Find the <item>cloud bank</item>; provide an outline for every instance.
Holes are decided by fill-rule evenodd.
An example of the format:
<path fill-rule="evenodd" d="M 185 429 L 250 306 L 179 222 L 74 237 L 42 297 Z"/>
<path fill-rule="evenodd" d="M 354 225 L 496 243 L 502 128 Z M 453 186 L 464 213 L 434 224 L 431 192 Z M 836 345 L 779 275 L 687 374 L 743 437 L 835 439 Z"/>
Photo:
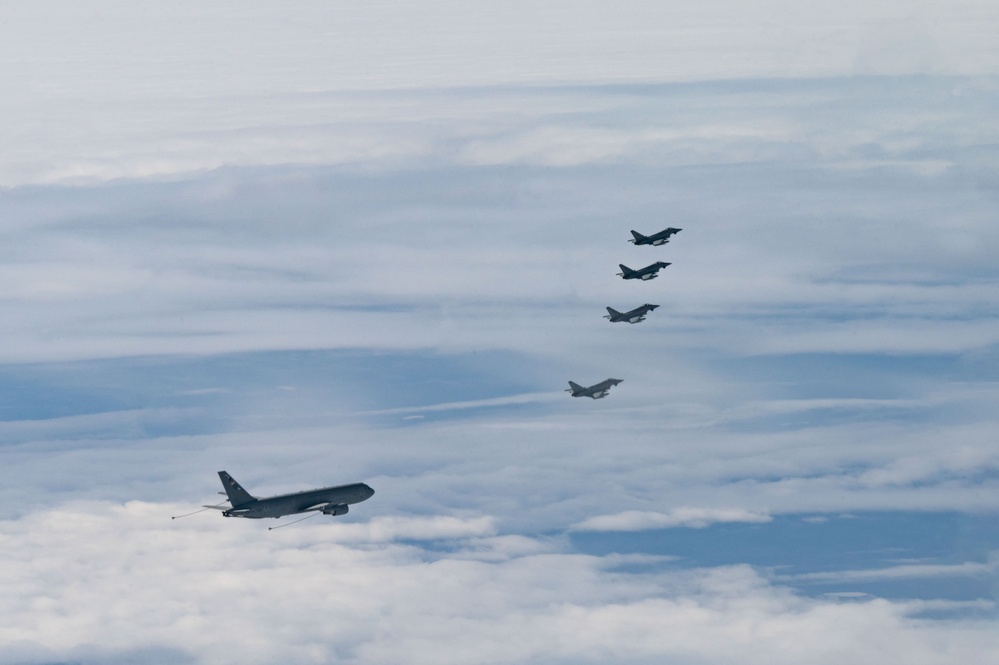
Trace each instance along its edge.
<path fill-rule="evenodd" d="M 776 0 L 750 4 L 720 0 L 704 4 L 622 3 L 379 4 L 348 2 L 177 4 L 139 7 L 46 2 L 11 8 L 0 27 L 0 337 L 0 504 L 0 662 L 7 663 L 578 663 L 626 660 L 639 663 L 979 663 L 996 653 L 994 529 L 999 483 L 995 412 L 999 341 L 995 159 L 999 16 L 993 1 L 846 3 L 823 8 Z M 273 531 L 210 513 L 170 522 L 189 505 L 212 502 L 223 467 L 260 495 L 363 479 L 379 493 L 346 517 Z M 614 278 L 618 263 L 673 261 L 659 281 L 635 286 Z M 626 380 L 606 401 L 571 400 L 561 388 L 617 375 Z M 670 224 L 685 230 L 662 249 L 628 246 L 628 228 L 653 231 Z M 611 326 L 601 314 L 650 301 L 661 307 L 641 326 Z"/>
<path fill-rule="evenodd" d="M 842 602 L 804 598 L 773 584 L 748 567 L 664 571 L 639 576 L 617 570 L 617 559 L 570 554 L 537 539 L 494 536 L 487 523 L 478 520 L 351 523 L 265 532 L 253 524 L 226 523 L 221 530 L 213 519 L 170 522 L 165 515 L 177 506 L 132 502 L 127 504 L 83 503 L 38 512 L 22 520 L 0 522 L 4 621 L 0 636 L 5 645 L 4 662 L 41 663 L 58 657 L 85 663 L 122 661 L 137 654 L 162 663 L 214 662 L 227 663 L 279 659 L 293 663 L 362 662 L 466 663 L 488 654 L 489 662 L 596 662 L 624 656 L 636 661 L 784 663 L 857 661 L 876 664 L 887 650 L 919 663 L 979 662 L 998 647 L 992 623 L 970 619 L 926 622 L 915 617 L 921 604 L 878 600 Z M 412 537 L 446 539 L 449 551 L 427 549 L 406 540 Z"/>
<path fill-rule="evenodd" d="M 681 527 L 703 528 L 713 523 L 724 522 L 747 522 L 752 523 L 767 522 L 771 520 L 769 515 L 747 511 L 742 509 L 711 509 L 688 507 L 678 507 L 667 513 L 661 513 L 645 511 L 626 511 L 619 514 L 595 516 L 571 527 L 578 531 L 638 531 L 642 530 Z"/>

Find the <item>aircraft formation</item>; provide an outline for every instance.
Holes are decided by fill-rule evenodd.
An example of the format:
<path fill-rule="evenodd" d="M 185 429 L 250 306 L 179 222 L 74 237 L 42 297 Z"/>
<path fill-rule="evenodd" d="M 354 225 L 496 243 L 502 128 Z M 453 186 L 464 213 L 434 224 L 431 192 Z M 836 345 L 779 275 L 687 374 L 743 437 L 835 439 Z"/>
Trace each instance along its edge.
<path fill-rule="evenodd" d="M 589 397 L 593 399 L 599 399 L 608 395 L 611 388 L 623 381 L 619 379 L 609 378 L 587 388 L 569 380 L 570 389 L 565 390 L 575 397 Z M 614 323 L 620 322 L 639 323 L 645 320 L 647 314 L 659 307 L 659 305 L 647 303 L 626 312 L 621 312 L 610 307 L 606 307 L 608 314 L 603 317 Z M 667 262 L 658 261 L 640 269 L 632 269 L 620 263 L 621 272 L 616 274 L 626 280 L 636 280 L 647 281 L 657 278 L 660 270 L 672 264 Z M 643 235 L 634 230 L 630 231 L 633 237 L 628 241 L 636 245 L 660 246 L 669 242 L 672 235 L 679 233 L 682 229 L 670 227 L 649 236 Z"/>
<path fill-rule="evenodd" d="M 219 492 L 228 498 L 219 504 L 202 506 L 201 510 L 173 517 L 184 517 L 211 509 L 219 510 L 224 517 L 237 517 L 249 519 L 276 518 L 292 515 L 311 513 L 306 517 L 280 526 L 287 526 L 318 515 L 337 516 L 347 514 L 350 505 L 364 501 L 374 495 L 374 490 L 365 483 L 359 483 L 321 488 L 261 498 L 251 495 L 225 470 L 218 472 L 225 492 Z M 575 397 L 589 397 L 593 399 L 600 399 L 608 395 L 611 388 L 621 383 L 621 379 L 609 378 L 586 387 L 569 380 L 570 389 L 565 390 Z M 628 311 L 622 312 L 608 306 L 606 318 L 612 323 L 625 322 L 635 324 L 644 321 L 649 313 L 655 310 L 660 305 L 646 303 Z M 671 263 L 658 261 L 636 271 L 620 263 L 620 276 L 625 280 L 649 281 L 656 278 L 661 269 L 668 267 Z M 670 237 L 683 229 L 671 227 L 647 237 L 633 230 L 630 242 L 636 245 L 660 246 L 669 242 Z"/>

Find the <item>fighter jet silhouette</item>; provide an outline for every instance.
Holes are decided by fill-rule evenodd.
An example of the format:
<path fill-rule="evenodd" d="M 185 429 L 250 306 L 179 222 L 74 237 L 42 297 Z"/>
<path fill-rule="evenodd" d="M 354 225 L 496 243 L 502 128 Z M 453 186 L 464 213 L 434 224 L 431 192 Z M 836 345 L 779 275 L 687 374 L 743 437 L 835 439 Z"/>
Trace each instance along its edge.
<path fill-rule="evenodd" d="M 605 397 L 609 392 L 610 388 L 619 384 L 622 380 L 610 378 L 591 386 L 584 387 L 571 381 L 568 382 L 571 387 L 565 392 L 571 392 L 573 397 L 590 397 L 594 399 L 599 399 Z"/>
<path fill-rule="evenodd" d="M 632 238 L 629 242 L 638 245 L 649 245 L 658 246 L 669 242 L 670 236 L 681 231 L 682 229 L 671 227 L 650 236 L 645 236 L 631 229 Z"/>
<path fill-rule="evenodd" d="M 659 270 L 672 264 L 660 261 L 640 269 L 636 270 L 631 269 L 622 264 L 618 264 L 622 271 L 618 275 L 623 277 L 624 280 L 635 279 L 639 279 L 645 281 L 656 278 Z"/>
<path fill-rule="evenodd" d="M 612 322 L 627 322 L 634 324 L 645 320 L 645 315 L 660 306 L 652 304 L 646 304 L 624 313 L 620 312 L 610 307 L 607 307 L 608 315 L 603 316 Z"/>

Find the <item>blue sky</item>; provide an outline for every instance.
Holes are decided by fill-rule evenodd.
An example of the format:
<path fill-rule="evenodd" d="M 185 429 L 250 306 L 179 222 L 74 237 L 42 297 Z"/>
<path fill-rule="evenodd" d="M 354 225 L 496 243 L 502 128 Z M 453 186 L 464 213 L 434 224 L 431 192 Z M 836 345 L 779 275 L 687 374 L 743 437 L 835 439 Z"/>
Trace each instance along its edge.
<path fill-rule="evenodd" d="M 625 2 L 615 13 L 587 3 L 500 4 L 491 7 L 302 3 L 297 11 L 260 4 L 134 8 L 107 3 L 99 13 L 57 2 L 17 9 L 0 30 L 0 109 L 8 120 L 0 131 L 0 333 L 0 501 L 0 663 L 473 662 L 802 663 L 983 662 L 996 652 L 999 324 L 996 128 L 999 14 L 990 3 L 842 3 L 826 8 L 771 1 L 687 6 Z M 215 499 L 220 468 L 260 495 L 344 482 L 367 481 L 378 493 L 345 516 L 278 530 L 206 513 L 174 522 L 168 518 Z M 611 375 L 625 380 L 603 401 L 569 398 L 566 380 L 592 384 Z M 608 324 L 603 307 L 630 308 L 648 302 L 661 305 L 642 325 Z M 636 266 L 670 260 L 660 279 L 638 285 L 618 279 L 618 263 Z M 652 231 L 684 228 L 666 247 L 632 247 L 628 230 Z"/>

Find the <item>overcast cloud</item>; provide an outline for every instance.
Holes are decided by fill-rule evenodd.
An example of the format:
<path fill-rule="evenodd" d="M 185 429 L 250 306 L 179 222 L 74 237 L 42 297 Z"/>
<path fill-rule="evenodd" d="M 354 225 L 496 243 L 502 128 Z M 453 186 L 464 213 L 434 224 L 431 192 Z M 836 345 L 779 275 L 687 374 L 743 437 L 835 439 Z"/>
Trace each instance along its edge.
<path fill-rule="evenodd" d="M 36 3 L 8 9 L 0 23 L 0 336 L 0 504 L 0 663 L 683 663 L 981 663 L 996 652 L 999 347 L 999 158 L 999 42 L 999 8 L 992 2 L 678 3 L 373 3 Z M 277 531 L 210 512 L 169 520 L 215 500 L 221 468 L 259 495 L 362 480 L 377 494 L 341 518 L 320 517 Z M 592 384 L 609 376 L 625 380 L 602 401 L 569 398 L 566 380 Z M 650 302 L 661 306 L 640 325 L 609 324 L 601 314 Z M 662 248 L 629 246 L 629 228 L 651 233 L 669 225 L 684 229 Z M 614 274 L 659 260 L 673 262 L 657 281 L 632 284 Z"/>

